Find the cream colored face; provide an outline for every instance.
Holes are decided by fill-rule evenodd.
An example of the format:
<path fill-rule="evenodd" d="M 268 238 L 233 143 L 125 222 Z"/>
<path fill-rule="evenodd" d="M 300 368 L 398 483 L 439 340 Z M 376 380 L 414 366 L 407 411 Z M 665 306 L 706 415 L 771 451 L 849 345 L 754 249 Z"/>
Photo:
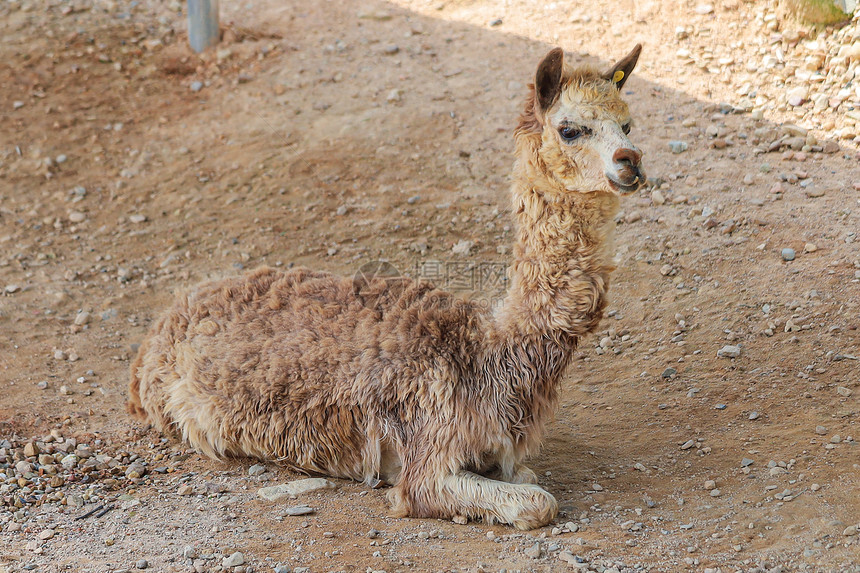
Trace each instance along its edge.
<path fill-rule="evenodd" d="M 621 99 L 617 89 L 609 82 L 596 81 L 580 85 L 568 85 L 563 88 L 558 98 L 545 115 L 545 125 L 543 129 L 541 155 L 559 183 L 569 191 L 590 192 L 628 193 L 639 188 L 646 179 L 640 165 L 642 153 L 628 138 L 631 128 L 631 119 L 627 104 Z"/>

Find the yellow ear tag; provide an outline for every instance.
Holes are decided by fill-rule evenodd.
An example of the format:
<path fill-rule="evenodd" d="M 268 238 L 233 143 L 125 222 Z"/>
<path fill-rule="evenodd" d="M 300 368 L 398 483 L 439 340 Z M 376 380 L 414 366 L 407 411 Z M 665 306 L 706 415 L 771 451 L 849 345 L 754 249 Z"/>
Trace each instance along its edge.
<path fill-rule="evenodd" d="M 613 82 L 616 83 L 620 82 L 625 76 L 625 72 L 621 70 L 618 70 L 614 73 L 613 78 Z"/>

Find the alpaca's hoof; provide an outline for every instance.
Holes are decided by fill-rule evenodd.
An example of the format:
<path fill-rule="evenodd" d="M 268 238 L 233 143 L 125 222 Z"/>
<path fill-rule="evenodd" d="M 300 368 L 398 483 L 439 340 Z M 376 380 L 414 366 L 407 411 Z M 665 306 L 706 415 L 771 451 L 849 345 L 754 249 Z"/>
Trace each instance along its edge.
<path fill-rule="evenodd" d="M 514 527 L 520 530 L 528 530 L 537 528 L 546 525 L 557 515 L 558 509 L 558 505 L 556 499 L 549 493 L 539 487 L 535 486 L 530 496 L 529 502 L 520 507 L 513 518 L 510 522 Z"/>
<path fill-rule="evenodd" d="M 520 465 L 515 470 L 511 482 L 518 484 L 538 484 L 538 478 L 535 472 L 531 469 L 524 465 Z"/>

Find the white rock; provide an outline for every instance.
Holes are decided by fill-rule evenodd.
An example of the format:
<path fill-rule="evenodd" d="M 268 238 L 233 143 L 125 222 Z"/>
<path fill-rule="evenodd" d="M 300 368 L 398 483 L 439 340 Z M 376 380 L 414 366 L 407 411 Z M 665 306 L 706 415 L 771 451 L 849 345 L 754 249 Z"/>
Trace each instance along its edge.
<path fill-rule="evenodd" d="M 274 486 L 261 488 L 257 491 L 257 495 L 261 498 L 270 501 L 276 502 L 287 498 L 322 489 L 333 489 L 337 487 L 333 482 L 323 478 L 308 478 Z"/>
<path fill-rule="evenodd" d="M 224 557 L 222 561 L 222 567 L 226 568 L 229 567 L 235 567 L 241 565 L 245 563 L 244 556 L 241 552 L 236 552 L 228 557 Z"/>
<path fill-rule="evenodd" d="M 803 104 L 807 99 L 809 94 L 809 89 L 805 86 L 799 86 L 789 90 L 786 94 L 786 100 L 790 105 L 795 106 L 799 106 Z"/>
<path fill-rule="evenodd" d="M 718 350 L 717 355 L 718 357 L 735 358 L 739 357 L 741 354 L 741 348 L 738 346 L 731 345 L 727 345 Z"/>
<path fill-rule="evenodd" d="M 474 241 L 465 240 L 461 240 L 451 248 L 454 254 L 465 255 L 469 255 L 470 252 L 474 245 Z"/>

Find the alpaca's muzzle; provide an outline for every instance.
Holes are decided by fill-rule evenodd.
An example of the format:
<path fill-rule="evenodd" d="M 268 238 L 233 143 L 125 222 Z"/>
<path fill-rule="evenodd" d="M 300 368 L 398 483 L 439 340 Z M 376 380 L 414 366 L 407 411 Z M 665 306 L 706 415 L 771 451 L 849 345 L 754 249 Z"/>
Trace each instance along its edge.
<path fill-rule="evenodd" d="M 640 168 L 642 152 L 634 148 L 619 148 L 613 155 L 613 160 L 616 171 L 614 174 L 606 173 L 606 176 L 611 186 L 616 190 L 622 193 L 629 193 L 637 190 L 645 183 L 646 177 L 644 171 Z"/>

